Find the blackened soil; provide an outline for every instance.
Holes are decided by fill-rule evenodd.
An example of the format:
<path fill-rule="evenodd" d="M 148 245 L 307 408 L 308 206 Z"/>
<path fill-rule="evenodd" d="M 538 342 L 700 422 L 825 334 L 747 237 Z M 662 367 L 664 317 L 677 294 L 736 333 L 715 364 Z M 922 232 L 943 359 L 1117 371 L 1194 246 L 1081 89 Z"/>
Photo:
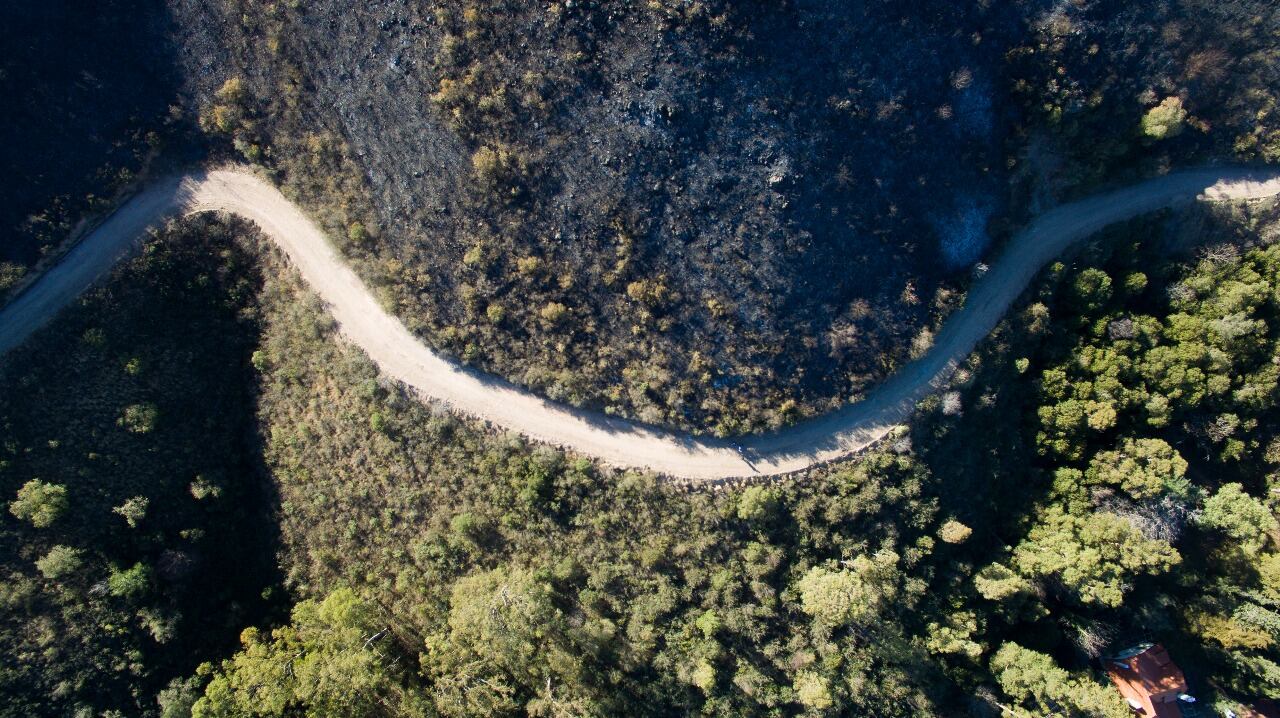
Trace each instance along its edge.
<path fill-rule="evenodd" d="M 601 404 L 652 420 L 728 431 L 784 422 L 789 398 L 810 411 L 854 393 L 905 357 L 910 341 L 929 320 L 939 284 L 980 257 L 986 219 L 999 211 L 1006 104 L 1002 53 L 1024 28 L 1025 6 L 981 8 L 949 2 L 573 3 L 351 3 L 324 0 L 266 14 L 231 2 L 175 1 L 193 101 L 208 106 L 227 78 L 243 77 L 260 103 L 254 124 L 240 140 L 277 146 L 312 131 L 341 136 L 373 200 L 378 238 L 354 252 L 395 273 L 387 279 L 399 305 L 430 341 L 466 359 L 571 401 Z M 473 170 L 473 155 L 492 150 L 499 159 L 489 173 Z M 969 237 L 951 231 L 961 216 L 972 217 Z M 568 315 L 548 322 L 544 308 L 562 304 Z M 520 258 L 538 258 L 538 271 L 520 271 Z M 283 106 L 281 87 L 291 88 L 294 114 Z"/>

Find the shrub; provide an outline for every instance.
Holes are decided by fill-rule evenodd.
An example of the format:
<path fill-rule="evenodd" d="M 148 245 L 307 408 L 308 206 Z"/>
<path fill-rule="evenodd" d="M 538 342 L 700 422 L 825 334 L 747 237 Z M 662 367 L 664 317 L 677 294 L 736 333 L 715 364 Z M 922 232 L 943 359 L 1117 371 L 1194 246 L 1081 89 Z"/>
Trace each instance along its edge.
<path fill-rule="evenodd" d="M 149 566 L 140 562 L 127 569 L 112 568 L 107 583 L 108 590 L 112 595 L 130 600 L 139 598 L 147 593 L 151 589 L 152 571 Z"/>
<path fill-rule="evenodd" d="M 142 496 L 136 496 L 129 499 L 122 505 L 113 508 L 113 512 L 123 517 L 131 528 L 136 528 L 143 518 L 145 518 L 149 505 L 149 498 Z"/>
<path fill-rule="evenodd" d="M 1141 126 L 1145 136 L 1158 140 L 1173 137 L 1181 133 L 1187 114 L 1179 97 L 1166 97 L 1158 106 L 1149 110 L 1142 119 Z"/>
<path fill-rule="evenodd" d="M 63 545 L 54 545 L 46 554 L 36 561 L 36 567 L 42 575 L 51 580 L 62 580 L 71 576 L 83 566 L 83 553 L 79 550 Z"/>
<path fill-rule="evenodd" d="M 568 310 L 566 306 L 559 302 L 550 302 L 542 307 L 539 311 L 539 315 L 543 321 L 550 325 L 554 325 L 558 324 L 564 319 L 567 314 Z"/>
<path fill-rule="evenodd" d="M 952 519 L 944 523 L 939 530 L 938 535 L 941 540 L 949 544 L 960 544 L 967 540 L 972 534 L 972 529 L 959 521 Z"/>
<path fill-rule="evenodd" d="M 778 502 L 777 492 L 769 487 L 761 486 L 752 486 L 745 489 L 739 497 L 737 515 L 739 519 L 750 522 L 756 522 L 766 520 L 771 517 L 777 508 Z"/>
<path fill-rule="evenodd" d="M 151 403 L 141 403 L 127 406 L 116 423 L 131 433 L 140 434 L 147 434 L 154 430 L 158 414 L 158 409 L 156 405 Z"/>
<path fill-rule="evenodd" d="M 17 493 L 17 499 L 10 504 L 10 512 L 19 519 L 30 521 L 33 526 L 40 528 L 48 527 L 61 516 L 68 507 L 67 492 L 64 486 L 44 482 L 38 479 L 32 479 L 22 486 Z"/>

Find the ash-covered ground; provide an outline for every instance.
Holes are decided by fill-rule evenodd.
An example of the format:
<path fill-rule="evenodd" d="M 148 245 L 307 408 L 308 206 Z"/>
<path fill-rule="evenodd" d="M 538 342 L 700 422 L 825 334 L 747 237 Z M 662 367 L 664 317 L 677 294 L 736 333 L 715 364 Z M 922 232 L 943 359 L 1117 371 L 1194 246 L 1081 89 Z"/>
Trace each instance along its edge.
<path fill-rule="evenodd" d="M 964 281 L 1010 226 L 1069 194 L 1208 159 L 1279 160 L 1277 10 L 1262 3 L 1206 4 L 1200 0 L 987 3 L 586 1 L 531 3 L 511 0 L 251 2 L 244 0 L 112 0 L 80 13 L 68 3 L 18 4 L 1 12 L 0 83 L 17 101 L 0 126 L 7 179 L 1 200 L 0 292 L 155 156 L 177 165 L 199 156 L 260 164 L 323 223 L 365 277 L 425 341 L 460 359 L 560 399 L 686 428 L 731 433 L 777 426 L 853 398 L 928 343 L 923 330 L 954 305 Z M 1182 112 L 1175 132 L 1155 139 L 1141 132 L 1143 113 L 1170 101 Z"/>
<path fill-rule="evenodd" d="M 208 105 L 228 78 L 243 78 L 262 107 L 248 137 L 268 145 L 312 131 L 340 136 L 373 201 L 378 238 L 362 252 L 428 273 L 421 286 L 394 276 L 402 311 L 421 320 L 424 335 L 461 356 L 571 400 L 597 402 L 654 420 L 705 426 L 711 414 L 733 413 L 738 397 L 810 404 L 846 397 L 904 358 L 911 341 L 930 318 L 939 282 L 978 259 L 986 245 L 986 222 L 957 237 L 947 222 L 971 222 L 976 205 L 988 215 L 1000 210 L 1007 99 L 1000 95 L 1003 54 L 1023 27 L 1022 10 L 964 8 L 945 2 L 908 5 L 860 2 L 639 5 L 631 3 L 365 3 L 317 2 L 272 12 L 230 3 L 184 0 L 174 3 L 194 103 Z M 303 108 L 291 122 L 272 103 L 283 83 L 294 82 Z M 475 157 L 491 150 L 498 156 L 489 177 L 477 168 Z M 564 306 L 568 318 L 546 321 L 546 306 Z M 540 264 L 535 278 L 518 263 L 532 257 Z"/>

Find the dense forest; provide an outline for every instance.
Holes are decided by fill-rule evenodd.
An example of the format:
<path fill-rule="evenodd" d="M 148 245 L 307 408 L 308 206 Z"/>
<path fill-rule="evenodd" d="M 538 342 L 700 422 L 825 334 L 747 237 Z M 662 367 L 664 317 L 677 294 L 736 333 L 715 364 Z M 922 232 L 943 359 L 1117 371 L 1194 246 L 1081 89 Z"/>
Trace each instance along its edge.
<path fill-rule="evenodd" d="M 1280 691 L 1280 529 L 1277 525 L 1276 357 L 1280 344 L 1280 209 L 1190 209 L 1114 228 L 1077 256 L 1048 269 L 1024 302 L 958 373 L 952 389 L 923 403 L 917 421 L 877 452 L 775 484 L 693 491 L 487 431 L 412 399 L 337 337 L 324 311 L 269 250 L 227 238 L 245 230 L 205 220 L 176 230 L 25 351 L 67 346 L 44 369 L 5 373 L 7 458 L 0 475 L 7 489 L 6 640 L 30 648 L 4 677 L 14 716 L 49 709 L 174 716 L 397 715 L 985 715 L 1012 714 L 1128 715 L 1118 693 L 1098 679 L 1096 657 L 1142 638 L 1168 644 L 1203 701 L 1223 708 Z M 203 313 L 231 324 L 186 333 L 186 341 L 244 335 L 189 375 L 171 334 L 129 334 L 186 310 L 153 299 L 190 295 Z M 229 434 L 219 452 L 183 433 L 185 424 L 211 429 L 235 415 L 209 412 L 195 396 L 211 375 L 252 392 L 257 438 Z M 50 414 L 101 416 L 79 433 L 50 429 Z M 213 577 L 244 576 L 244 586 L 184 593 Z M 246 556 L 270 563 L 278 554 L 280 576 L 247 573 Z M 81 661 L 56 660 L 71 642 L 95 647 Z M 163 404 L 182 382 L 190 382 L 187 409 Z M 279 534 L 263 529 L 259 511 L 272 513 Z M 138 469 L 98 472 L 100 460 Z"/>

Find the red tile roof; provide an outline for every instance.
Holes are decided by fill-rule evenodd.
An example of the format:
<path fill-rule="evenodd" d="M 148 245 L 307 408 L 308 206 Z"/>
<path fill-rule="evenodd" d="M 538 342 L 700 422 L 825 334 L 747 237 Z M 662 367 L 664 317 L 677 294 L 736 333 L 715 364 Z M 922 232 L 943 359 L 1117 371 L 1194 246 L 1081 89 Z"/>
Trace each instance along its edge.
<path fill-rule="evenodd" d="M 1173 661 L 1164 647 L 1158 644 L 1141 644 L 1104 660 L 1104 666 L 1108 674 L 1126 700 L 1133 706 L 1136 715 L 1163 718 L 1182 718 L 1178 696 L 1187 692 L 1187 685 L 1184 675 Z"/>

